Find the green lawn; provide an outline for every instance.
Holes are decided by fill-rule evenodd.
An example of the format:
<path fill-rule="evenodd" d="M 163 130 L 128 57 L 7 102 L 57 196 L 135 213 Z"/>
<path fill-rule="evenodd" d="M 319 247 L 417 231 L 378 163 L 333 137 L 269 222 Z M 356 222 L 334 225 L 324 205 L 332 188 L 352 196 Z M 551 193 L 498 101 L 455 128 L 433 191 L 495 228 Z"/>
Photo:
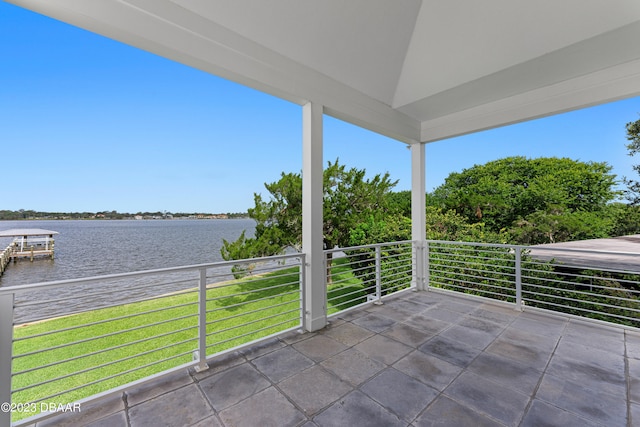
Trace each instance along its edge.
<path fill-rule="evenodd" d="M 12 401 L 16 403 L 52 402 L 66 404 L 131 382 L 191 361 L 198 342 L 198 311 L 197 290 L 191 290 L 147 301 L 136 302 L 53 319 L 14 328 L 13 390 Z M 292 327 L 300 325 L 299 267 L 292 267 L 275 272 L 233 281 L 207 289 L 207 354 L 213 354 Z M 333 285 L 329 288 L 330 314 L 364 301 L 366 297 L 359 281 L 342 261 L 337 260 L 334 267 Z M 32 414 L 14 414 L 14 421 L 18 420 Z"/>

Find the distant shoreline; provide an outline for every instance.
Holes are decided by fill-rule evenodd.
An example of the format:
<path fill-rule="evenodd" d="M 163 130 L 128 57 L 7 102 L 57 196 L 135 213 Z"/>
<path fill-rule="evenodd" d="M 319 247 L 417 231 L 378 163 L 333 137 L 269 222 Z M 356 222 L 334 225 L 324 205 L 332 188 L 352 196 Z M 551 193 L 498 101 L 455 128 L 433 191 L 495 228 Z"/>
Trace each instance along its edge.
<path fill-rule="evenodd" d="M 29 221 L 74 220 L 188 220 L 211 219 L 246 219 L 250 216 L 246 213 L 221 213 L 217 214 L 207 213 L 177 213 L 161 212 L 127 213 L 109 212 L 55 213 L 51 213 L 27 211 L 4 211 L 0 210 L 0 221 Z"/>

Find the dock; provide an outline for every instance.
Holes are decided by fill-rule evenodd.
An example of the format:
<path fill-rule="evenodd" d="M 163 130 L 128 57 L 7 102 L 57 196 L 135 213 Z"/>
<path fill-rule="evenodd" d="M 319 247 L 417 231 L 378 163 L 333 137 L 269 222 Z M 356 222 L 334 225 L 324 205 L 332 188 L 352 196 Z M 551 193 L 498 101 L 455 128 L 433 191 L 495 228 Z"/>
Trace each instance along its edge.
<path fill-rule="evenodd" d="M 7 237 L 13 238 L 12 242 L 4 249 L 0 251 L 0 275 L 2 275 L 10 263 L 10 261 L 16 262 L 20 258 L 27 258 L 31 261 L 39 257 L 43 257 L 54 258 L 54 240 L 53 236 L 59 234 L 55 231 L 40 229 L 12 229 L 8 230 L 0 230 L 0 238 Z"/>

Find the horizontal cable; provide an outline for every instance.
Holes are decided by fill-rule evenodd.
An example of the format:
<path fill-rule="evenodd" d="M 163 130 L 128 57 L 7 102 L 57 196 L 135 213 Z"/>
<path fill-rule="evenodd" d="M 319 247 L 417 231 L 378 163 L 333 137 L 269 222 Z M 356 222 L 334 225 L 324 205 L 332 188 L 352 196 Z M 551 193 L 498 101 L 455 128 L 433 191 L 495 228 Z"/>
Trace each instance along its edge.
<path fill-rule="evenodd" d="M 79 325 L 55 330 L 13 339 L 16 342 L 38 337 L 79 329 L 90 326 L 93 326 L 110 322 L 127 319 L 140 316 L 172 309 L 184 307 L 191 305 L 198 305 L 197 301 L 189 303 L 181 304 L 173 306 L 127 315 Z M 175 319 L 180 319 L 191 316 L 193 315 L 186 315 Z"/>
<path fill-rule="evenodd" d="M 136 358 L 142 356 L 173 347 L 195 341 L 197 341 L 197 337 L 193 337 L 188 339 L 159 348 L 155 348 L 138 354 L 102 364 L 88 368 L 58 377 L 17 389 L 11 391 L 16 393 L 22 391 L 60 380 L 96 370 L 108 366 Z M 161 337 L 162 335 L 152 338 L 155 339 Z M 101 381 L 108 379 L 108 377 L 100 380 Z M 171 334 L 163 334 L 167 336 Z M 188 352 L 191 353 L 193 349 Z M 177 333 L 176 331 L 171 333 Z"/>

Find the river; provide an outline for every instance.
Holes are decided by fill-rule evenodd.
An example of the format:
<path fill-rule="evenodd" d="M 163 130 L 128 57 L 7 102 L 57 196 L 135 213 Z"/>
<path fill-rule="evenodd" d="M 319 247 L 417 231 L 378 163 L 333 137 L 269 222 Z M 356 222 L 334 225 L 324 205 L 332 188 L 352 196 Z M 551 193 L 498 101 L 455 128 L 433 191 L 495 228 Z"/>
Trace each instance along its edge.
<path fill-rule="evenodd" d="M 55 238 L 55 256 L 53 260 L 43 258 L 30 262 L 26 258 L 10 264 L 0 279 L 0 286 L 4 287 L 95 276 L 222 261 L 220 250 L 223 239 L 234 240 L 246 229 L 248 237 L 254 235 L 255 223 L 252 219 L 203 220 L 79 220 L 57 221 L 0 221 L 0 230 L 19 228 L 39 228 L 60 232 Z M 90 292 L 86 297 L 79 296 L 73 305 L 68 300 L 62 304 L 47 304 L 37 308 L 38 313 L 29 313 L 35 317 L 60 315 L 86 306 L 103 305 L 89 297 Z M 55 298 L 65 293 L 61 289 L 52 294 L 47 292 L 46 298 Z M 12 239 L 0 238 L 0 248 L 4 249 Z M 26 295 L 20 300 L 43 297 L 45 295 Z M 16 321 L 23 319 L 23 314 L 16 313 Z M 137 297 L 145 297 L 145 290 L 138 292 Z M 120 298 L 114 296 L 110 304 Z"/>

